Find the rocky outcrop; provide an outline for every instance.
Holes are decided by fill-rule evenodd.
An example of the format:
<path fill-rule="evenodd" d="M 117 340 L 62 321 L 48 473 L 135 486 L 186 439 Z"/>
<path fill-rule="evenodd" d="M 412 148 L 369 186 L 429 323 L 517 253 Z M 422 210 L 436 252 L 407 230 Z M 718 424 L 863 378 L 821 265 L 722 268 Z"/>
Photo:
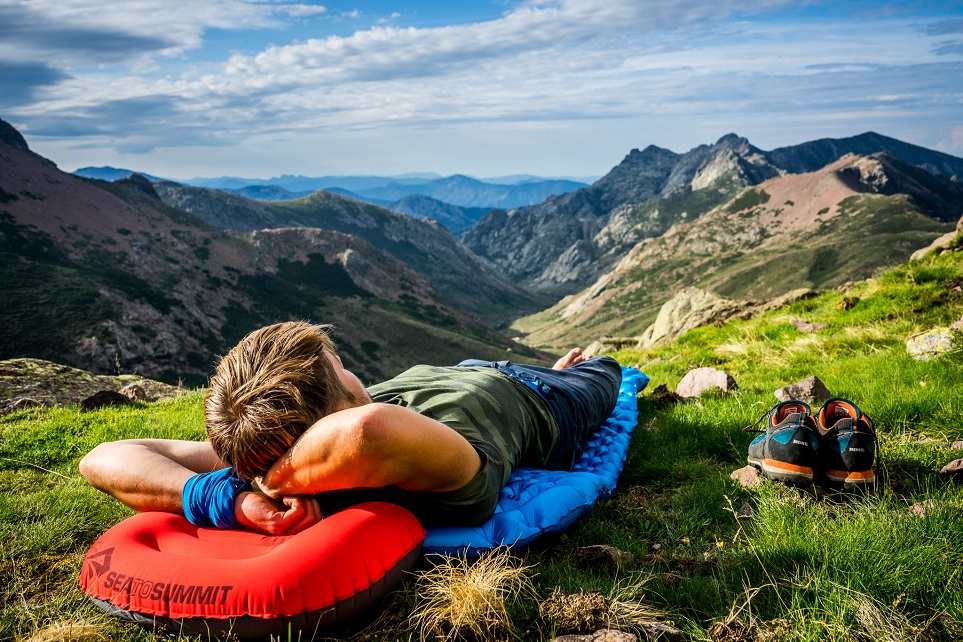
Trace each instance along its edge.
<path fill-rule="evenodd" d="M 685 287 L 661 307 L 655 322 L 644 332 L 639 341 L 638 347 L 643 348 L 670 342 L 694 328 L 710 324 L 716 320 L 731 318 L 738 311 L 744 311 L 751 302 L 735 301 L 720 297 L 710 292 L 693 287 Z"/>
<path fill-rule="evenodd" d="M 9 123 L 0 118 L 0 143 L 2 143 L 23 151 L 30 151 L 27 143 L 23 136 Z"/>
<path fill-rule="evenodd" d="M 21 358 L 0 361 L 0 407 L 5 407 L 7 412 L 33 406 L 60 406 L 75 405 L 97 393 L 107 390 L 115 393 L 127 400 L 131 398 L 122 391 L 132 385 L 138 386 L 142 394 L 136 397 L 141 401 L 154 401 L 172 397 L 184 393 L 186 389 L 132 374 L 116 375 L 99 375 L 68 366 L 38 359 Z M 15 403 L 24 399 L 31 401 Z"/>

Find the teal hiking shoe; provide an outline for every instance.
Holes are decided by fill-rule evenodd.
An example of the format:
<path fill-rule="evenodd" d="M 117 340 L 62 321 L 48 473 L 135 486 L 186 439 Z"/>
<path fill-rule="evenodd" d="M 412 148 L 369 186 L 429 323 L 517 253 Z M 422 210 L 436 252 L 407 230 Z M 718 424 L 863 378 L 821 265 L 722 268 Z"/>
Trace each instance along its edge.
<path fill-rule="evenodd" d="M 758 469 L 763 476 L 773 480 L 796 486 L 807 486 L 812 484 L 814 479 L 814 471 L 819 445 L 815 424 L 809 405 L 801 401 L 791 400 L 776 404 L 768 412 L 767 426 L 764 433 L 753 439 L 748 448 L 748 464 Z M 761 417 L 755 424 L 748 426 L 743 430 L 750 429 L 761 421 Z"/>
<path fill-rule="evenodd" d="M 826 401 L 818 413 L 816 421 L 820 444 L 820 470 L 828 486 L 846 491 L 873 489 L 877 486 L 874 470 L 877 446 L 877 437 L 871 421 L 853 402 L 841 398 L 833 398 Z"/>

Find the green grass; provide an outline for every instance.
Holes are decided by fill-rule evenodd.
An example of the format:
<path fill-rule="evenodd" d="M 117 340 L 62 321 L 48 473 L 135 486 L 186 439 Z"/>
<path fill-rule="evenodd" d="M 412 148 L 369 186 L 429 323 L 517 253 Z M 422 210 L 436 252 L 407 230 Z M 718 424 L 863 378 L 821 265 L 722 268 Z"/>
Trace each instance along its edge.
<path fill-rule="evenodd" d="M 568 593 L 592 588 L 609 594 L 618 583 L 644 581 L 644 602 L 663 612 L 695 640 L 710 640 L 710 626 L 754 627 L 769 640 L 959 640 L 963 628 L 963 486 L 939 474 L 940 467 L 963 454 L 950 446 L 963 438 L 963 358 L 958 354 L 925 363 L 905 356 L 905 339 L 916 331 L 953 322 L 963 314 L 963 296 L 953 288 L 963 277 L 963 252 L 900 265 L 872 279 L 743 321 L 696 329 L 670 345 L 644 350 L 625 350 L 614 355 L 624 364 L 641 364 L 655 386 L 666 383 L 672 389 L 693 366 L 714 366 L 731 372 L 740 386 L 727 396 L 707 395 L 683 404 L 660 406 L 640 395 L 640 420 L 616 494 L 558 539 L 544 542 L 523 554 L 532 571 L 536 595 L 510 605 L 517 640 L 551 639 L 538 617 L 538 604 L 558 586 Z M 155 640 L 152 634 L 103 616 L 79 591 L 77 577 L 84 552 L 99 534 L 131 512 L 85 485 L 76 470 L 81 455 L 103 440 L 137 436 L 201 438 L 201 394 L 196 393 L 168 402 L 86 413 L 73 408 L 23 411 L 0 420 L 0 639 L 23 639 L 66 621 L 103 639 Z M 753 435 L 742 430 L 774 403 L 773 390 L 811 375 L 818 375 L 833 393 L 853 400 L 872 417 L 880 437 L 880 492 L 864 497 L 848 498 L 789 490 L 768 482 L 755 489 L 741 488 L 728 475 L 745 464 L 746 448 Z M 363 634 L 345 634 L 341 639 L 419 639 L 407 618 L 417 601 L 413 576 L 386 606 L 385 615 Z M 620 573 L 580 569 L 573 563 L 576 548 L 603 543 L 636 554 L 637 564 Z M 804 335 L 788 322 L 794 318 L 830 323 L 830 328 Z M 392 337 L 386 335 L 377 350 L 386 351 Z M 926 502 L 922 516 L 909 509 Z"/>

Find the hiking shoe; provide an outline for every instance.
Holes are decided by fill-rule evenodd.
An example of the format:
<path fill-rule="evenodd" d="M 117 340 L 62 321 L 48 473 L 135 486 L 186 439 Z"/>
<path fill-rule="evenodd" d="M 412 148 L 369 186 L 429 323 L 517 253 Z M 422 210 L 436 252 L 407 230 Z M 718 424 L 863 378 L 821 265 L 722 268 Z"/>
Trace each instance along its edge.
<path fill-rule="evenodd" d="M 780 402 L 768 411 L 767 427 L 764 433 L 755 438 L 748 447 L 748 463 L 758 469 L 762 475 L 770 479 L 797 486 L 811 485 L 814 477 L 814 467 L 819 446 L 815 426 L 810 407 L 805 402 L 794 400 Z"/>
<path fill-rule="evenodd" d="M 853 403 L 843 398 L 831 398 L 824 403 L 817 416 L 816 423 L 821 446 L 819 460 L 821 472 L 828 485 L 848 491 L 875 488 L 876 478 L 873 468 L 876 450 L 876 433 L 869 418 Z"/>

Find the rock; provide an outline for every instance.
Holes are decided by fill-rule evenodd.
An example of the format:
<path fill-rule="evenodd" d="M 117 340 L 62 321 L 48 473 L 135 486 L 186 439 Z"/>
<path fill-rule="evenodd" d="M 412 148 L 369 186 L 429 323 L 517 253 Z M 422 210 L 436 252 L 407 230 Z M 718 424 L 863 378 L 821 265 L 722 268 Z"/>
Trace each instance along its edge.
<path fill-rule="evenodd" d="M 640 337 L 601 337 L 587 346 L 584 351 L 585 354 L 596 356 L 604 354 L 609 354 L 623 349 L 635 347 L 640 342 Z"/>
<path fill-rule="evenodd" d="M 634 634 L 611 629 L 601 629 L 591 634 L 581 635 L 564 635 L 555 637 L 552 642 L 636 642 L 640 639 Z M 647 638 L 651 640 L 656 638 Z"/>
<path fill-rule="evenodd" d="M 950 444 L 949 448 L 953 450 L 963 450 L 963 441 L 957 441 Z"/>
<path fill-rule="evenodd" d="M 677 386 L 676 393 L 683 398 L 689 398 L 698 396 L 707 390 L 715 389 L 723 393 L 727 393 L 737 388 L 734 378 L 727 372 L 707 367 L 693 369 L 686 374 Z"/>
<path fill-rule="evenodd" d="M 120 389 L 120 393 L 122 394 L 132 401 L 149 401 L 147 393 L 142 386 L 135 384 L 130 384 Z"/>
<path fill-rule="evenodd" d="M 963 316 L 961 316 L 961 318 L 949 326 L 951 330 L 954 330 L 963 331 Z"/>
<path fill-rule="evenodd" d="M 600 568 L 611 571 L 617 571 L 631 565 L 635 562 L 635 555 L 607 545 L 592 545 L 575 549 L 574 554 L 574 562 L 578 567 L 589 570 Z"/>
<path fill-rule="evenodd" d="M 539 616 L 548 626 L 562 633 L 583 633 L 589 631 L 596 631 L 605 627 L 608 623 L 611 601 L 599 592 L 582 590 L 572 595 L 566 595 L 560 588 L 556 588 L 548 599 L 539 606 Z"/>
<path fill-rule="evenodd" d="M 930 510 L 939 506 L 942 502 L 935 500 L 925 500 L 925 501 L 916 503 L 909 507 L 909 512 L 921 518 Z"/>
<path fill-rule="evenodd" d="M 910 255 L 910 260 L 915 260 L 923 258 L 932 251 L 937 250 L 941 251 L 949 247 L 959 232 L 955 230 L 943 235 L 934 240 L 930 245 L 915 251 Z"/>
<path fill-rule="evenodd" d="M 83 399 L 79 405 L 86 410 L 91 410 L 108 406 L 118 406 L 130 404 L 131 400 L 126 396 L 116 391 L 103 390 Z"/>
<path fill-rule="evenodd" d="M 654 642 L 684 642 L 688 639 L 684 632 L 674 627 L 662 623 L 652 622 L 638 625 L 642 630 L 646 637 L 645 639 Z"/>
<path fill-rule="evenodd" d="M 0 415 L 7 414 L 19 410 L 39 407 L 43 407 L 45 405 L 36 399 L 27 397 L 21 397 L 5 403 L 0 408 Z"/>
<path fill-rule="evenodd" d="M 907 354 L 917 360 L 926 361 L 943 355 L 956 349 L 952 331 L 944 326 L 916 334 L 910 337 L 906 343 Z"/>
<path fill-rule="evenodd" d="M 946 465 L 941 469 L 940 473 L 946 475 L 951 475 L 955 477 L 963 476 L 963 459 L 959 459 L 952 461 Z"/>
<path fill-rule="evenodd" d="M 655 322 L 646 329 L 636 347 L 645 348 L 667 343 L 694 328 L 710 324 L 717 320 L 726 320 L 738 310 L 742 310 L 751 303 L 743 301 L 734 301 L 694 287 L 685 287 L 661 307 Z"/>
<path fill-rule="evenodd" d="M 819 378 L 815 376 L 811 376 L 803 380 L 779 389 L 774 392 L 775 397 L 780 401 L 797 400 L 803 401 L 811 405 L 821 404 L 825 401 L 833 396 L 832 394 Z"/>
<path fill-rule="evenodd" d="M 744 467 L 736 470 L 730 474 L 730 478 L 737 482 L 746 488 L 755 488 L 762 484 L 763 480 L 760 476 L 758 470 L 755 468 L 748 465 Z"/>
<path fill-rule="evenodd" d="M 801 332 L 810 333 L 830 327 L 828 323 L 820 322 L 809 322 L 799 319 L 793 319 L 789 322 Z"/>
<path fill-rule="evenodd" d="M 738 513 L 739 517 L 750 518 L 755 516 L 755 510 L 750 502 L 747 501 L 742 504 Z"/>

